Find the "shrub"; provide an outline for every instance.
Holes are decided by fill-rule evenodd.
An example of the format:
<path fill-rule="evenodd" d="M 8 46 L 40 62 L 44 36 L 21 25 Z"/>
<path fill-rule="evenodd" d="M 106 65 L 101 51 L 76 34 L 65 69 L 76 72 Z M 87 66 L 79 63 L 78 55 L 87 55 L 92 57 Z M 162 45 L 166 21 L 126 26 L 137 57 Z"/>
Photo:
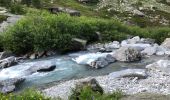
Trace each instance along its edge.
<path fill-rule="evenodd" d="M 123 95 L 122 96 L 122 92 L 118 91 L 114 92 L 111 94 L 102 94 L 98 92 L 91 90 L 93 89 L 89 86 L 86 86 L 86 85 L 81 88 L 83 89 L 76 89 L 74 90 L 73 88 L 72 94 L 69 98 L 69 100 L 120 100 Z M 80 91 L 75 91 L 78 90 Z"/>
<path fill-rule="evenodd" d="M 9 6 L 9 11 L 14 14 L 25 14 L 25 11 L 24 6 L 18 3 L 11 3 L 10 8 Z"/>
<path fill-rule="evenodd" d="M 51 100 L 51 99 L 44 96 L 44 95 L 37 91 L 29 89 L 30 90 L 26 90 L 21 93 L 17 94 L 0 94 L 0 98 L 2 98 L 0 100 Z"/>
<path fill-rule="evenodd" d="M 0 23 L 6 20 L 7 18 L 8 17 L 4 15 L 0 15 Z"/>
<path fill-rule="evenodd" d="M 124 39 L 126 39 L 127 35 L 138 36 L 146 38 L 151 38 L 156 39 L 156 43 L 161 43 L 165 38 L 170 37 L 170 28 L 166 27 L 154 28 L 141 28 L 137 26 L 128 26 L 116 20 L 110 19 L 106 19 L 87 17 L 81 16 L 83 17 L 73 17 L 66 14 L 59 14 L 57 15 L 51 14 L 45 11 L 36 10 L 32 9 L 29 9 L 27 15 L 17 23 L 13 26 L 8 28 L 6 32 L 4 32 L 3 37 L 3 42 L 5 49 L 13 51 L 15 53 L 19 54 L 23 54 L 29 52 L 36 51 L 51 50 L 55 50 L 63 52 L 72 51 L 72 47 L 71 40 L 73 38 L 79 38 L 84 39 L 88 41 L 88 43 L 95 42 L 98 40 L 98 36 L 97 36 L 96 32 L 100 32 L 102 37 L 102 41 L 106 42 L 107 41 L 112 41 L 116 40 L 120 41 Z"/>
<path fill-rule="evenodd" d="M 26 17 L 22 19 L 17 23 L 13 26 L 8 29 L 4 34 L 4 40 L 5 48 L 12 51 L 16 53 L 26 53 L 30 51 L 39 51 L 53 49 L 53 50 L 66 51 L 71 51 L 71 39 L 77 37 L 75 38 L 80 38 L 88 40 L 89 42 L 93 42 L 97 40 L 96 35 L 96 31 L 100 31 L 109 30 L 113 29 L 115 27 L 114 23 L 112 26 L 112 23 L 108 20 L 84 17 L 72 17 L 66 14 L 61 14 L 57 15 L 49 14 L 49 13 L 45 11 L 41 12 L 37 11 L 32 11 L 35 13 L 29 13 Z M 37 12 L 38 14 L 40 16 L 37 16 Z"/>

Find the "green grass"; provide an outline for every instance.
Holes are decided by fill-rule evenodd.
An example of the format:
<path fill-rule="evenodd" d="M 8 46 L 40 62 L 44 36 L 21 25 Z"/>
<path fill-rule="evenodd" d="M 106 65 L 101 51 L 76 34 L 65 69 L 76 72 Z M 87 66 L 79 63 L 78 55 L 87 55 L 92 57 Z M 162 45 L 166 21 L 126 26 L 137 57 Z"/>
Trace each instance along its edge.
<path fill-rule="evenodd" d="M 12 94 L 0 94 L 0 100 L 51 100 L 51 98 L 46 97 L 41 93 L 35 90 L 29 89 L 30 90 L 26 90 L 20 93 L 16 94 L 10 93 Z"/>

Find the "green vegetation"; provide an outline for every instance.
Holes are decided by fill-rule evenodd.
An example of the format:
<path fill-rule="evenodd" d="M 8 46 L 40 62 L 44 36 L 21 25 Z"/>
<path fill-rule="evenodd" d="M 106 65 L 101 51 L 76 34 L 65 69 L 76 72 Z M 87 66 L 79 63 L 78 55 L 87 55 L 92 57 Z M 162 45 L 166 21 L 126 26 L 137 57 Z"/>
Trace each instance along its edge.
<path fill-rule="evenodd" d="M 85 86 L 87 85 L 84 86 L 80 89 L 76 89 L 72 91 L 72 95 L 69 97 L 69 100 L 120 100 L 123 96 L 122 92 L 118 91 L 114 92 L 111 94 L 101 94 L 100 92 L 92 90 L 93 89 L 89 86 Z"/>
<path fill-rule="evenodd" d="M 29 89 L 31 90 L 26 90 L 21 93 L 17 94 L 0 94 L 0 100 L 51 100 L 51 99 L 46 97 L 42 94 L 39 92 L 35 90 L 33 90 Z"/>
<path fill-rule="evenodd" d="M 26 17 L 22 19 L 16 24 L 12 27 L 9 28 L 3 35 L 4 48 L 12 51 L 16 53 L 26 53 L 30 51 L 37 51 L 53 49 L 54 50 L 58 50 L 62 52 L 69 51 L 71 51 L 71 39 L 74 38 L 79 38 L 88 40 L 88 42 L 92 42 L 97 41 L 96 34 L 97 31 L 102 32 L 102 33 L 108 30 L 108 31 L 113 29 L 117 30 L 117 28 L 121 25 L 119 22 L 101 19 L 85 17 L 84 16 L 80 17 L 72 17 L 68 15 L 64 14 L 56 15 L 50 14 L 46 11 L 42 12 L 38 12 L 38 10 L 35 14 L 31 11 Z"/>
<path fill-rule="evenodd" d="M 135 26 L 128 26 L 116 20 L 98 18 L 86 17 L 85 16 L 79 17 L 72 17 L 66 14 L 61 14 L 57 15 L 51 14 L 45 11 L 34 10 L 30 10 L 26 17 L 22 19 L 17 23 L 13 26 L 8 28 L 8 29 L 3 35 L 3 41 L 4 49 L 10 50 L 17 54 L 23 54 L 34 51 L 53 50 L 55 50 L 63 52 L 72 51 L 73 49 L 71 42 L 72 37 L 73 38 L 79 38 L 84 39 L 88 41 L 88 43 L 95 42 L 97 42 L 97 37 L 96 32 L 100 32 L 103 40 L 101 42 L 117 40 L 122 41 L 120 40 L 126 39 L 127 35 L 130 35 L 143 37 L 156 39 L 156 43 L 161 43 L 165 38 L 170 37 L 170 28 L 166 27 L 161 28 L 142 28 Z"/>
<path fill-rule="evenodd" d="M 8 17 L 4 15 L 0 15 L 0 23 L 6 20 L 7 18 Z"/>

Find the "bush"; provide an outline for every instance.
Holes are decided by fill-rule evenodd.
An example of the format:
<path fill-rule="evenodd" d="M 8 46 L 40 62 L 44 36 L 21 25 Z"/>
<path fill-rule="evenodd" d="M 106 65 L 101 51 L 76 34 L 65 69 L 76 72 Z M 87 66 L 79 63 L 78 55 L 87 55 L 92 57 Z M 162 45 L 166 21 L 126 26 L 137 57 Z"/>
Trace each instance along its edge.
<path fill-rule="evenodd" d="M 83 17 L 85 16 L 79 17 L 72 17 L 66 14 L 59 14 L 57 15 L 51 14 L 45 11 L 30 9 L 27 15 L 17 23 L 13 26 L 8 28 L 8 29 L 3 35 L 4 37 L 3 42 L 5 49 L 13 51 L 15 53 L 19 54 L 23 54 L 29 52 L 49 50 L 55 50 L 63 52 L 72 51 L 71 39 L 74 38 L 79 38 L 84 39 L 88 41 L 88 43 L 95 42 L 98 40 L 98 36 L 97 36 L 96 32 L 100 32 L 102 37 L 102 41 L 106 42 L 107 41 L 112 41 L 116 40 L 120 41 L 124 39 L 126 39 L 127 35 L 140 36 L 140 37 L 157 39 L 156 40 L 157 43 L 161 43 L 165 38 L 170 37 L 170 28 L 166 27 L 162 28 L 142 28 L 135 26 L 128 26 L 123 24 L 118 21 L 111 19 L 103 19 L 99 18 Z"/>
<path fill-rule="evenodd" d="M 102 32 L 105 30 L 110 30 L 112 29 L 116 26 L 109 21 L 111 20 L 106 20 L 93 18 L 83 17 L 72 17 L 66 14 L 61 14 L 57 15 L 49 14 L 49 13 L 45 11 L 41 12 L 35 10 L 32 14 L 32 10 L 28 15 L 13 26 L 8 29 L 4 34 L 4 40 L 5 48 L 14 52 L 15 53 L 26 53 L 30 51 L 34 51 L 51 50 L 49 49 L 58 50 L 62 52 L 69 51 L 70 51 L 71 41 L 72 38 L 80 38 L 85 39 L 91 42 L 97 41 L 96 35 L 96 31 L 100 31 Z"/>
<path fill-rule="evenodd" d="M 77 91 L 73 89 L 72 94 L 69 98 L 69 100 L 120 100 L 123 95 L 122 96 L 122 92 L 118 91 L 114 92 L 111 94 L 102 94 L 98 92 L 92 90 L 90 86 L 86 86 L 86 85 L 82 87 L 82 90 L 81 88 L 80 91 Z M 76 89 L 78 90 L 80 89 L 78 89 Z"/>
<path fill-rule="evenodd" d="M 4 94 L 0 94 L 0 98 L 2 98 L 0 100 L 51 100 L 51 99 L 44 96 L 44 95 L 37 91 L 29 89 L 30 90 L 25 90 L 24 92 L 17 94 L 6 94 L 6 95 Z"/>
<path fill-rule="evenodd" d="M 7 18 L 8 17 L 4 15 L 0 15 L 0 23 L 6 20 Z"/>
<path fill-rule="evenodd" d="M 14 14 L 25 14 L 25 11 L 24 6 L 18 3 L 11 3 L 10 8 L 9 6 L 9 11 Z"/>

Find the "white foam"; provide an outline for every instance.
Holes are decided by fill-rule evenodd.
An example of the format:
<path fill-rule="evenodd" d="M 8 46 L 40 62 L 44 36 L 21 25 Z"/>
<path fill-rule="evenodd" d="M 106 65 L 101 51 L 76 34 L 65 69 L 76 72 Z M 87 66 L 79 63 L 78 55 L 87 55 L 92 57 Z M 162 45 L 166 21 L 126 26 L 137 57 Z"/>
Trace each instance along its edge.
<path fill-rule="evenodd" d="M 85 64 L 83 65 L 89 64 L 94 61 L 98 59 L 100 57 L 105 57 L 109 54 L 113 54 L 111 53 L 87 53 L 89 54 L 82 55 L 76 58 L 72 59 L 74 61 L 78 64 Z"/>

